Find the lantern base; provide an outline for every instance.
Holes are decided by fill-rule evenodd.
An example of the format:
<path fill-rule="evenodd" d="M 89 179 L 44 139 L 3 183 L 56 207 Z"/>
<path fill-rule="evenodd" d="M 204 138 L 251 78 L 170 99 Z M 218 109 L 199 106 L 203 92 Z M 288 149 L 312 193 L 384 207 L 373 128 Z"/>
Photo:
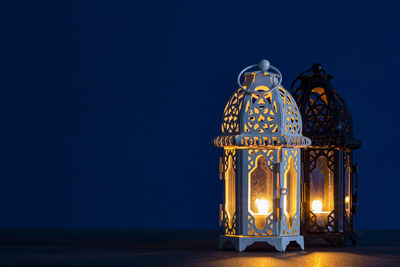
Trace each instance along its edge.
<path fill-rule="evenodd" d="M 226 241 L 231 241 L 237 251 L 241 252 L 245 250 L 249 246 L 256 242 L 265 242 L 274 247 L 279 251 L 285 251 L 287 246 L 291 241 L 295 241 L 304 251 L 304 241 L 303 236 L 245 236 L 223 235 L 219 235 L 219 249 L 223 249 L 222 248 Z"/>
<path fill-rule="evenodd" d="M 354 246 L 356 245 L 357 235 L 356 233 L 349 233 L 343 232 L 341 233 L 314 233 L 316 234 L 310 233 L 304 233 L 304 237 L 306 245 L 314 245 L 319 243 L 315 241 L 322 240 L 320 239 L 324 240 L 331 245 L 337 246 L 339 247 L 343 247 L 346 245 L 347 241 L 351 241 L 352 245 Z"/>

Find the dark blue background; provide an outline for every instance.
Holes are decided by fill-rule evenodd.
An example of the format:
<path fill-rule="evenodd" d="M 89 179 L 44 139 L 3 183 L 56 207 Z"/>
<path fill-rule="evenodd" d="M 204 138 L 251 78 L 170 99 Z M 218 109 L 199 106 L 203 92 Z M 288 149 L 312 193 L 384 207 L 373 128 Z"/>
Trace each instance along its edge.
<path fill-rule="evenodd" d="M 220 133 L 220 118 L 228 97 L 236 87 L 235 78 L 241 69 L 266 57 L 284 74 L 283 84 L 287 89 L 296 75 L 318 60 L 334 78 L 334 85 L 347 103 L 352 113 L 356 136 L 362 140 L 364 146 L 355 153 L 360 164 L 360 202 L 357 228 L 399 228 L 398 197 L 400 188 L 398 127 L 399 113 L 399 4 L 395 1 L 319 1 L 180 1 L 8 1 L 0 6 L 1 43 L 0 62 L 0 114 L 2 123 L 0 145 L 0 227 L 17 228 L 217 228 L 218 205 L 222 200 L 222 184 L 218 179 L 218 157 L 221 151 L 212 146 L 211 139 Z"/>

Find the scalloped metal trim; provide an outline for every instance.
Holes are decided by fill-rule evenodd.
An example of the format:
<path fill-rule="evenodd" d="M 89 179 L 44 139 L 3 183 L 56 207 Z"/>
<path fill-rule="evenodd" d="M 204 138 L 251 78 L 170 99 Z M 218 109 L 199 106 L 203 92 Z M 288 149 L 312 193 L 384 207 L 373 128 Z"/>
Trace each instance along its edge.
<path fill-rule="evenodd" d="M 282 135 L 277 137 L 261 136 L 256 136 L 234 135 L 227 135 L 225 136 L 219 136 L 213 139 L 214 146 L 219 147 L 280 147 L 306 147 L 310 145 L 312 141 L 308 138 L 303 136 L 290 136 Z"/>

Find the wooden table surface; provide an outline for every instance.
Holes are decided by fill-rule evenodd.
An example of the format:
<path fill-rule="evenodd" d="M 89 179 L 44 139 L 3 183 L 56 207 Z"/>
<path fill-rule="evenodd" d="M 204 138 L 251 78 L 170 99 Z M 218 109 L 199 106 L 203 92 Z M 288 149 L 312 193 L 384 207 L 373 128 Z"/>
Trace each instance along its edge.
<path fill-rule="evenodd" d="M 273 248 L 263 244 L 256 244 L 241 253 L 234 251 L 232 246 L 228 246 L 223 250 L 217 250 L 217 238 L 220 232 L 216 230 L 31 230 L 9 229 L 0 231 L 0 266 L 15 266 L 27 265 L 50 266 L 171 266 L 338 266 L 400 266 L 400 230 L 394 231 L 382 230 L 358 231 L 358 243 L 356 247 L 349 246 L 342 248 L 336 248 L 327 246 L 317 247 L 307 247 L 303 252 L 296 247 L 288 247 L 287 252 L 276 252 Z"/>

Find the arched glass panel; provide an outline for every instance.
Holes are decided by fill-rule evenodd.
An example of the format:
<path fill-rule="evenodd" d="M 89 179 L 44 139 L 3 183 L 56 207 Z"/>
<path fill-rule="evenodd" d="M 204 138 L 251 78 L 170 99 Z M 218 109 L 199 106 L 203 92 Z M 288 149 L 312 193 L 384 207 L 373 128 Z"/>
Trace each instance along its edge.
<path fill-rule="evenodd" d="M 256 163 L 256 167 L 250 174 L 250 211 L 255 215 L 267 215 L 271 213 L 273 209 L 273 174 L 271 170 L 267 166 L 266 158 L 263 156 L 258 156 Z"/>
<path fill-rule="evenodd" d="M 227 212 L 229 220 L 229 227 L 232 227 L 234 213 L 235 213 L 236 196 L 235 183 L 235 172 L 233 166 L 233 161 L 232 156 L 228 156 L 228 167 L 225 173 L 225 211 Z"/>
<path fill-rule="evenodd" d="M 297 184 L 297 174 L 294 168 L 294 164 L 292 155 L 291 157 L 290 155 L 289 160 L 288 168 L 285 173 L 284 186 L 288 191 L 288 193 L 284 196 L 283 201 L 284 199 L 284 211 L 288 221 L 288 228 L 291 228 L 292 226 L 293 219 L 296 213 L 297 209 L 297 193 L 298 195 L 297 189 L 298 185 Z"/>
<path fill-rule="evenodd" d="M 258 229 L 263 229 L 266 225 L 266 220 L 267 216 L 273 212 L 273 173 L 267 165 L 267 160 L 264 155 L 260 155 L 257 159 L 255 168 L 249 173 L 249 210 L 251 214 L 255 217 L 255 224 Z"/>
<path fill-rule="evenodd" d="M 320 226 L 325 226 L 328 220 L 328 216 L 334 209 L 334 174 L 332 170 L 328 167 L 328 161 L 326 155 L 320 155 L 316 160 L 315 164 L 316 164 L 315 168 L 310 172 L 310 195 L 311 211 L 316 215 L 317 219 L 317 224 Z M 330 156 L 330 152 L 328 156 Z"/>

